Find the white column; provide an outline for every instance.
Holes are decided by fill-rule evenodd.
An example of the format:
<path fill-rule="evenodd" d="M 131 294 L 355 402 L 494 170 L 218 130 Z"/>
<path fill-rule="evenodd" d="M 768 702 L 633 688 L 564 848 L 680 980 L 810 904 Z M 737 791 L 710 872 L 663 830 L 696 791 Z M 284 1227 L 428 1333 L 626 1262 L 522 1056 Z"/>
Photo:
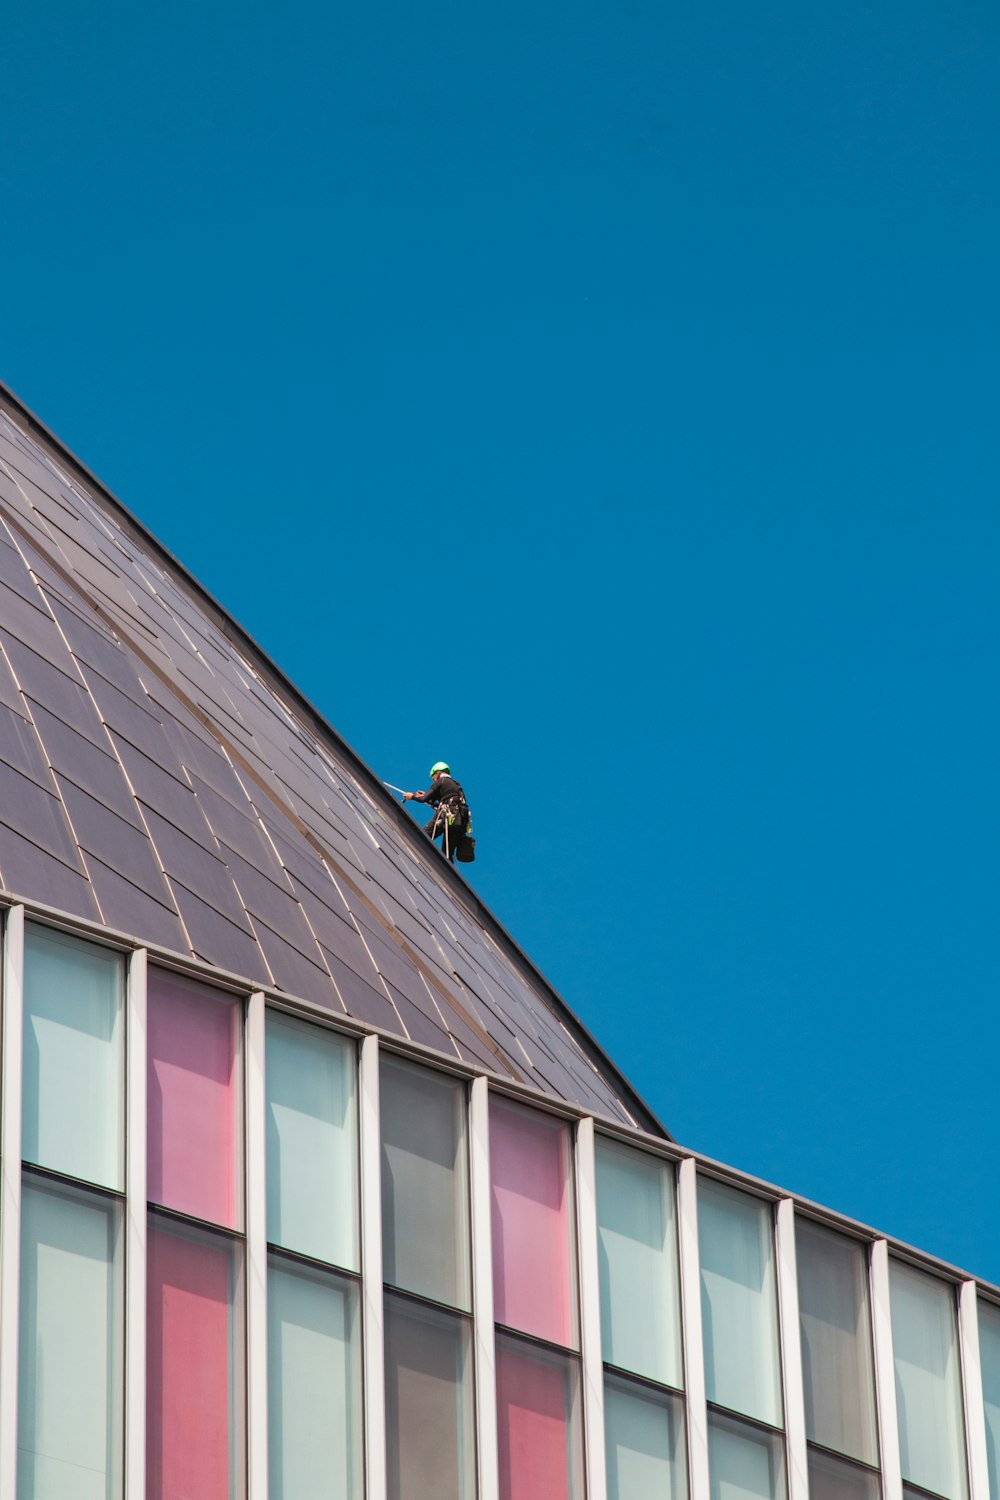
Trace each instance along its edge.
<path fill-rule="evenodd" d="M 487 1079 L 478 1076 L 472 1081 L 470 1093 L 470 1181 L 475 1349 L 476 1408 L 477 1413 L 479 1500 L 498 1500 L 499 1492 L 494 1317 L 493 1302 L 491 1204 L 491 1181 L 489 1151 L 489 1099 Z"/>
<path fill-rule="evenodd" d="M 691 1500 L 710 1500 L 706 1405 L 697 1212 L 697 1173 L 694 1159 L 681 1161 L 678 1171 L 677 1186 L 682 1321 L 685 1357 L 686 1423 Z"/>
<path fill-rule="evenodd" d="M 377 1035 L 364 1038 L 360 1056 L 360 1159 L 362 1243 L 365 1440 L 367 1479 L 367 1500 L 386 1500 L 383 1276 L 382 1267 L 379 1091 L 379 1045 Z"/>
<path fill-rule="evenodd" d="M 581 1119 L 577 1128 L 577 1208 L 580 1276 L 581 1341 L 584 1428 L 588 1478 L 586 1492 L 590 1500 L 606 1500 L 607 1489 L 604 1432 L 603 1370 L 601 1339 L 600 1294 L 597 1237 L 596 1168 L 593 1118 Z"/>
<path fill-rule="evenodd" d="M 792 1198 L 778 1201 L 775 1219 L 776 1255 L 781 1333 L 783 1384 L 789 1479 L 789 1500 L 809 1500 L 806 1432 L 797 1281 L 794 1206 Z"/>
<path fill-rule="evenodd" d="M 21 1153 L 21 1121 L 24 937 L 24 907 L 9 908 L 5 922 L 3 968 L 2 1085 L 2 1113 L 0 1117 L 0 1345 L 0 1495 L 14 1497 L 17 1487 L 17 1418 Z"/>
<path fill-rule="evenodd" d="M 958 1318 L 962 1373 L 963 1399 L 965 1408 L 969 1466 L 970 1500 L 990 1500 L 988 1456 L 978 1329 L 978 1300 L 976 1282 L 967 1279 L 959 1288 Z"/>
<path fill-rule="evenodd" d="M 146 1468 L 145 1437 L 146 1415 L 145 1386 L 146 1360 L 147 1126 L 147 952 L 139 949 L 130 955 L 127 968 L 126 1079 L 125 1331 L 125 1500 L 144 1500 Z"/>
<path fill-rule="evenodd" d="M 875 1367 L 883 1483 L 884 1500 L 902 1500 L 902 1482 L 896 1406 L 895 1375 L 891 1323 L 888 1244 L 883 1238 L 871 1245 L 871 1284 Z"/>
<path fill-rule="evenodd" d="M 245 1082 L 247 1323 L 247 1443 L 249 1500 L 266 1500 L 268 1487 L 267 1288 L 265 1030 L 265 996 L 259 992 L 250 995 L 247 1008 Z"/>

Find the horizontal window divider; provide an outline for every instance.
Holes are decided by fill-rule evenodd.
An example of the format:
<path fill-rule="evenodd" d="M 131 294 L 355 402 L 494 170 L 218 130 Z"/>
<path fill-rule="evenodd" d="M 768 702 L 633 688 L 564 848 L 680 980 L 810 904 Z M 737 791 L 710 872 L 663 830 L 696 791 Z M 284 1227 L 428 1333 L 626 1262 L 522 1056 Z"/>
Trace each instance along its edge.
<path fill-rule="evenodd" d="M 22 1170 L 24 1174 L 57 1184 L 67 1185 L 84 1190 L 111 1201 L 124 1203 L 126 1196 L 125 1190 L 118 1190 L 45 1167 L 33 1162 L 22 1160 Z"/>
<path fill-rule="evenodd" d="M 807 1438 L 807 1446 L 809 1450 L 824 1454 L 847 1463 L 862 1472 L 878 1476 L 881 1472 L 879 1465 L 871 1465 L 841 1451 L 811 1440 Z"/>
<path fill-rule="evenodd" d="M 716 1413 L 758 1430 L 764 1433 L 784 1438 L 786 1430 L 782 1427 L 777 1427 L 761 1420 L 747 1415 L 734 1409 L 723 1406 L 710 1400 L 706 1403 L 709 1413 Z"/>
<path fill-rule="evenodd" d="M 235 1244 L 244 1244 L 246 1239 L 245 1233 L 240 1230 L 235 1230 L 147 1200 L 147 1210 L 152 1215 L 178 1224 L 205 1230 Z"/>
<path fill-rule="evenodd" d="M 351 1270 L 332 1262 L 328 1262 L 273 1242 L 267 1242 L 267 1254 L 302 1266 L 307 1269 L 312 1269 L 337 1275 L 360 1286 L 362 1278 L 360 1272 Z"/>
<path fill-rule="evenodd" d="M 654 1393 L 660 1393 L 679 1398 L 683 1400 L 685 1394 L 684 1390 L 655 1380 L 651 1378 L 605 1361 L 603 1365 L 604 1372 L 627 1382 L 646 1389 Z"/>
<path fill-rule="evenodd" d="M 414 1305 L 450 1314 L 471 1324 L 473 1320 L 473 1313 L 469 1310 L 462 1309 L 388 1283 L 384 1281 L 383 1289 L 386 1294 L 406 1301 Z"/>
<path fill-rule="evenodd" d="M 947 1496 L 931 1490 L 929 1490 L 908 1479 L 904 1476 L 902 1481 L 904 1489 L 924 1497 L 928 1500 L 961 1500 L 960 1496 Z"/>
<path fill-rule="evenodd" d="M 532 1334 L 527 1333 L 498 1322 L 494 1325 L 496 1333 L 508 1336 L 529 1346 L 533 1346 L 547 1352 L 571 1357 L 579 1361 L 581 1357 L 581 1351 L 577 1348 L 561 1345 Z"/>

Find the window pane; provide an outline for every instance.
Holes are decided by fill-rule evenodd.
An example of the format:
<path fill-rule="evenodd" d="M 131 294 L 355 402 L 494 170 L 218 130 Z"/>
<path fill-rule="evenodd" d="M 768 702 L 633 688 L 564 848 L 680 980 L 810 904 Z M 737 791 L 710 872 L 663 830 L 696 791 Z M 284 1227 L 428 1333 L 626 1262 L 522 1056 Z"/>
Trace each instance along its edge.
<path fill-rule="evenodd" d="M 25 1175 L 22 1197 L 17 1500 L 109 1500 L 121 1494 L 123 1372 L 121 1308 L 120 1204 L 75 1189 L 47 1184 Z"/>
<path fill-rule="evenodd" d="M 878 1473 L 863 1469 L 845 1460 L 809 1447 L 808 1453 L 809 1500 L 879 1500 L 880 1490 Z"/>
<path fill-rule="evenodd" d="M 241 1247 L 226 1238 L 151 1214 L 148 1227 L 147 1291 L 147 1500 L 236 1500 L 243 1495 L 244 1438 Z"/>
<path fill-rule="evenodd" d="M 357 1289 L 344 1279 L 298 1266 L 276 1255 L 269 1259 L 268 1290 L 269 1493 L 269 1500 L 358 1500 L 361 1495 L 361 1408 Z"/>
<path fill-rule="evenodd" d="M 687 1489 L 683 1433 L 682 1403 L 678 1398 L 662 1395 L 613 1377 L 605 1379 L 605 1427 L 608 1500 L 685 1500 Z"/>
<path fill-rule="evenodd" d="M 323 1030 L 269 1011 L 266 1018 L 267 1164 L 267 1232 L 269 1241 L 336 1265 L 358 1270 L 358 1162 L 356 1090 L 356 1053 L 354 1045 Z"/>
<path fill-rule="evenodd" d="M 708 1439 L 710 1482 L 710 1500 L 784 1500 L 786 1489 L 782 1438 L 711 1411 L 708 1418 Z"/>
<path fill-rule="evenodd" d="M 796 1220 L 796 1251 L 807 1434 L 810 1440 L 873 1465 L 878 1464 L 868 1292 L 867 1248 L 857 1242 L 801 1219 Z"/>
<path fill-rule="evenodd" d="M 27 1161 L 120 1191 L 123 1185 L 123 1030 L 122 1019 L 123 963 L 120 955 L 61 933 L 28 924 L 25 932 L 22 1155 Z"/>
<path fill-rule="evenodd" d="M 380 1082 L 382 1149 L 381 1163 L 384 1277 L 390 1284 L 457 1307 L 469 1308 L 468 1233 L 468 1204 L 465 1131 L 465 1084 L 419 1067 L 383 1057 Z"/>
<path fill-rule="evenodd" d="M 650 1156 L 606 1140 L 598 1140 L 596 1151 L 602 1343 L 604 1361 L 680 1389 L 683 1384 L 679 1319 L 679 1300 L 673 1177 L 672 1167 Z"/>
<path fill-rule="evenodd" d="M 980 1299 L 978 1305 L 979 1340 L 985 1412 L 991 1500 L 1000 1500 L 1000 1308 Z"/>
<path fill-rule="evenodd" d="M 698 1178 L 698 1214 L 707 1397 L 711 1401 L 778 1427 L 782 1422 L 771 1208 L 767 1203 L 710 1180 Z"/>
<path fill-rule="evenodd" d="M 568 1126 L 551 1117 L 493 1097 L 490 1109 L 490 1149 L 492 1184 L 493 1267 L 496 1321 L 563 1345 L 575 1347 L 577 1341 L 572 1227 L 571 1152 Z"/>
<path fill-rule="evenodd" d="M 475 1446 L 471 1384 L 470 1329 L 465 1318 L 385 1295 L 385 1354 L 387 1479 L 389 1500 L 473 1500 L 475 1493 Z"/>
<path fill-rule="evenodd" d="M 231 1228 L 241 1223 L 241 1157 L 239 1055 L 240 1002 L 186 978 L 151 968 L 148 980 L 148 1196 L 151 1201 Z"/>
<path fill-rule="evenodd" d="M 584 1495 L 579 1406 L 579 1373 L 577 1360 L 535 1347 L 498 1333 L 496 1344 L 496 1370 L 500 1488 L 501 1500 L 581 1500 Z"/>
<path fill-rule="evenodd" d="M 939 1495 L 959 1500 L 966 1494 L 966 1481 L 955 1297 L 954 1288 L 895 1260 L 890 1263 L 890 1295 L 902 1477 Z"/>

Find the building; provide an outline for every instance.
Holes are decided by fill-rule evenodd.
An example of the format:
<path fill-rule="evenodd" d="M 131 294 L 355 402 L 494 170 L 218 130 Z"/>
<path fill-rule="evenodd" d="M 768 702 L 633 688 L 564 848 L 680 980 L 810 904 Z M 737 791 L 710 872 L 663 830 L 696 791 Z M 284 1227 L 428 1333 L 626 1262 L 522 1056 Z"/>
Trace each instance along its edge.
<path fill-rule="evenodd" d="M 238 627 L 12 395 L 0 390 L 0 878 L 4 925 L 0 1118 L 0 1495 L 25 1500 L 801 1500 L 1000 1500 L 1000 1292 L 860 1225 L 679 1148 L 513 941 L 354 755 Z"/>

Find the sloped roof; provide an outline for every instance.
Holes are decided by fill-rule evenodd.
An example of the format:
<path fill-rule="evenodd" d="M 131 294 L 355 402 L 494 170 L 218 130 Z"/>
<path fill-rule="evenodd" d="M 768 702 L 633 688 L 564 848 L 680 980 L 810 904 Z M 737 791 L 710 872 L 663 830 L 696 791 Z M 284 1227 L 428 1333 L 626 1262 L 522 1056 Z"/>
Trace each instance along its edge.
<path fill-rule="evenodd" d="M 50 905 L 369 1024 L 619 1120 L 662 1131 L 628 1083 L 474 894 L 414 826 L 369 770 L 229 616 L 8 390 L 0 388 L 0 881 L 6 893 Z"/>

